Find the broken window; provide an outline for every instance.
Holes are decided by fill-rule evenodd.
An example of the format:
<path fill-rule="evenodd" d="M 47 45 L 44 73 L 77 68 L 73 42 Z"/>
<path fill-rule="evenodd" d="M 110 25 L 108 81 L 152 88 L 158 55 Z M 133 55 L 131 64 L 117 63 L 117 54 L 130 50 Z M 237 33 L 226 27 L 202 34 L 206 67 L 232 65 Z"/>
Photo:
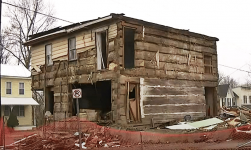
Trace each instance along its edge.
<path fill-rule="evenodd" d="M 49 44 L 45 46 L 46 56 L 46 65 L 48 66 L 53 64 L 52 57 L 52 46 L 53 45 Z"/>
<path fill-rule="evenodd" d="M 212 56 L 208 55 L 204 55 L 204 73 L 207 73 L 211 74 L 212 72 Z"/>
<path fill-rule="evenodd" d="M 70 38 L 68 41 L 68 46 L 69 52 L 68 50 L 69 56 L 69 60 L 76 60 L 77 59 L 76 48 L 76 38 L 74 37 L 75 38 Z"/>
<path fill-rule="evenodd" d="M 127 85 L 127 102 L 126 100 L 127 104 L 127 120 L 130 122 L 139 122 L 141 119 L 140 113 L 140 109 L 139 92 L 139 84 L 131 83 L 128 82 Z"/>
<path fill-rule="evenodd" d="M 97 56 L 97 69 L 99 70 L 107 68 L 107 56 L 108 58 L 107 53 L 107 32 L 105 31 L 101 32 L 96 33 L 96 40 Z"/>
<path fill-rule="evenodd" d="M 134 39 L 135 29 L 128 28 L 124 28 L 124 68 L 129 69 L 134 68 L 134 59 L 135 55 L 134 46 Z"/>

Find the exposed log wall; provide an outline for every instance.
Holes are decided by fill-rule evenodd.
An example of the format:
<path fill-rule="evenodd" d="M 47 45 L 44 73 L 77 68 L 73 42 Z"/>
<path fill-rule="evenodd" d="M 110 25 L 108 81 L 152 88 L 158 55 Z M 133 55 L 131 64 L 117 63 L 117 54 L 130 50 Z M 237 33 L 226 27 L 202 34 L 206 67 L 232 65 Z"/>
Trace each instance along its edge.
<path fill-rule="evenodd" d="M 121 22 L 123 23 L 118 27 L 118 34 L 120 47 L 119 51 L 120 57 L 120 65 L 123 66 L 123 26 L 127 27 L 127 26 L 136 28 L 135 41 L 135 68 L 128 70 L 121 70 L 121 74 L 129 76 L 146 77 L 154 77 L 170 79 L 194 80 L 199 81 L 204 81 L 217 82 L 218 77 L 217 58 L 216 45 L 216 41 L 212 41 L 197 37 L 183 35 L 182 32 L 167 31 L 163 31 L 146 26 L 141 25 L 134 22 L 130 23 Z M 212 74 L 205 74 L 204 67 L 204 62 L 203 57 L 205 53 L 212 56 Z"/>
<path fill-rule="evenodd" d="M 42 65 L 40 69 L 43 70 L 39 73 L 33 74 L 32 79 L 32 89 L 42 89 L 45 87 L 53 87 L 54 93 L 54 111 L 55 119 L 59 120 L 64 118 L 66 111 L 68 116 L 72 116 L 72 87 L 71 85 L 76 83 L 91 84 L 97 82 L 97 81 L 110 80 L 112 81 L 112 92 L 114 93 L 112 96 L 113 109 L 113 113 L 116 114 L 116 93 L 118 92 L 117 88 L 117 70 L 112 70 L 106 69 L 101 71 L 97 71 L 97 53 L 95 43 L 95 33 L 91 30 L 73 33 L 67 37 L 63 37 L 59 39 L 54 40 L 50 42 L 52 45 L 52 50 L 53 66 L 44 66 L 45 62 L 44 58 L 45 58 L 44 48 L 46 43 L 43 43 L 38 46 L 33 46 L 33 57 L 32 65 Z M 115 46 L 117 33 L 117 24 L 115 23 L 108 26 L 108 56 L 114 55 L 112 56 L 113 59 L 108 62 L 119 63 L 114 58 L 116 58 Z M 76 61 L 68 61 L 67 50 L 68 52 L 68 38 L 75 36 L 76 38 L 76 46 L 78 57 Z M 114 119 L 116 119 L 116 115 L 114 115 Z M 37 58 L 43 58 L 38 60 Z M 35 52 L 40 51 L 37 53 Z"/>

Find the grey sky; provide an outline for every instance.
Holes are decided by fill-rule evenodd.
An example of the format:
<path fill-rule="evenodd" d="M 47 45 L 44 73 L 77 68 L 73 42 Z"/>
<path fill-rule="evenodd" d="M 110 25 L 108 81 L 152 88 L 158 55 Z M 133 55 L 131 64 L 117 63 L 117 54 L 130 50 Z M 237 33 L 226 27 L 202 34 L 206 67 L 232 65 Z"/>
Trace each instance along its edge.
<path fill-rule="evenodd" d="M 219 38 L 221 40 L 217 43 L 218 59 L 218 63 L 221 64 L 245 70 L 251 70 L 248 65 L 251 65 L 251 49 L 250 51 L 251 44 L 250 40 L 251 32 L 250 28 L 251 24 L 250 20 L 251 18 L 251 1 L 247 0 L 150 0 L 105 0 L 50 0 L 46 0 L 54 5 L 55 12 L 55 16 L 67 20 L 74 22 L 79 22 L 108 15 L 111 13 L 123 13 L 127 16 L 176 28 L 183 29 L 188 29 L 191 31 Z M 235 70 L 219 66 L 219 70 L 232 77 L 243 83 L 248 76 L 248 74 L 243 72 L 238 71 L 234 72 Z M 57 26 L 63 26 L 69 24 L 64 22 L 58 21 Z M 7 6 L 4 4 L 3 9 Z"/>

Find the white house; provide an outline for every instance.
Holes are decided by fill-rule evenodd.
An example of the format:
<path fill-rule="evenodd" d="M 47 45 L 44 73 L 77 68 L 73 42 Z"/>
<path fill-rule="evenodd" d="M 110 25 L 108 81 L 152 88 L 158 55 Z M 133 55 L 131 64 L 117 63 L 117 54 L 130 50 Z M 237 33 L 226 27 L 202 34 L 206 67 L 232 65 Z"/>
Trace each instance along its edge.
<path fill-rule="evenodd" d="M 227 107 L 236 106 L 238 105 L 238 102 L 237 101 L 239 97 L 237 93 L 233 91 L 233 90 L 229 84 L 225 84 L 223 85 L 219 85 L 218 87 L 219 91 L 220 103 L 220 107 L 225 106 Z"/>
<path fill-rule="evenodd" d="M 233 88 L 233 91 L 240 97 L 237 100 L 237 104 L 240 108 L 243 104 L 244 105 L 247 107 L 251 108 L 251 86 L 238 86 L 240 87 Z"/>

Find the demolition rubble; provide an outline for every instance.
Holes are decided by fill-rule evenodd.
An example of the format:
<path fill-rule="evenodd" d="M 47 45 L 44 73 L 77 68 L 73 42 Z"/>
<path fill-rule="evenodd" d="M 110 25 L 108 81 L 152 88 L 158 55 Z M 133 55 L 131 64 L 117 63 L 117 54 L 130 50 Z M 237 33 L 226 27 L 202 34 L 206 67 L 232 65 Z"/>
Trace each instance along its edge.
<path fill-rule="evenodd" d="M 205 133 L 204 138 L 207 137 L 207 138 L 203 140 L 199 139 L 194 140 L 194 143 L 202 142 L 215 141 L 223 141 L 220 139 L 209 139 L 206 133 L 209 131 L 216 133 L 215 131 L 230 129 L 231 135 L 226 139 L 230 140 L 249 139 L 251 138 L 251 128 L 250 124 L 251 112 L 248 108 L 243 107 L 233 108 L 226 108 L 224 107 L 218 117 L 205 119 L 197 121 L 187 121 L 177 123 L 173 125 L 167 126 L 158 125 L 154 128 L 145 129 L 150 132 L 154 132 L 158 130 L 162 131 L 167 130 L 163 133 L 171 134 L 169 133 L 174 133 L 178 134 L 183 133 L 189 133 L 193 132 L 200 133 Z M 36 149 L 79 149 L 79 132 L 77 132 L 77 117 L 73 117 L 67 120 L 55 123 L 53 122 L 37 130 L 37 134 L 32 135 L 16 142 L 12 144 L 6 146 L 6 148 L 11 149 Z M 133 145 L 133 144 L 125 140 L 119 135 L 114 135 L 109 132 L 111 128 L 103 126 L 99 126 L 94 123 L 90 122 L 82 122 L 83 126 L 81 124 L 81 137 L 82 149 L 88 149 L 99 148 L 103 147 L 116 148 Z"/>

